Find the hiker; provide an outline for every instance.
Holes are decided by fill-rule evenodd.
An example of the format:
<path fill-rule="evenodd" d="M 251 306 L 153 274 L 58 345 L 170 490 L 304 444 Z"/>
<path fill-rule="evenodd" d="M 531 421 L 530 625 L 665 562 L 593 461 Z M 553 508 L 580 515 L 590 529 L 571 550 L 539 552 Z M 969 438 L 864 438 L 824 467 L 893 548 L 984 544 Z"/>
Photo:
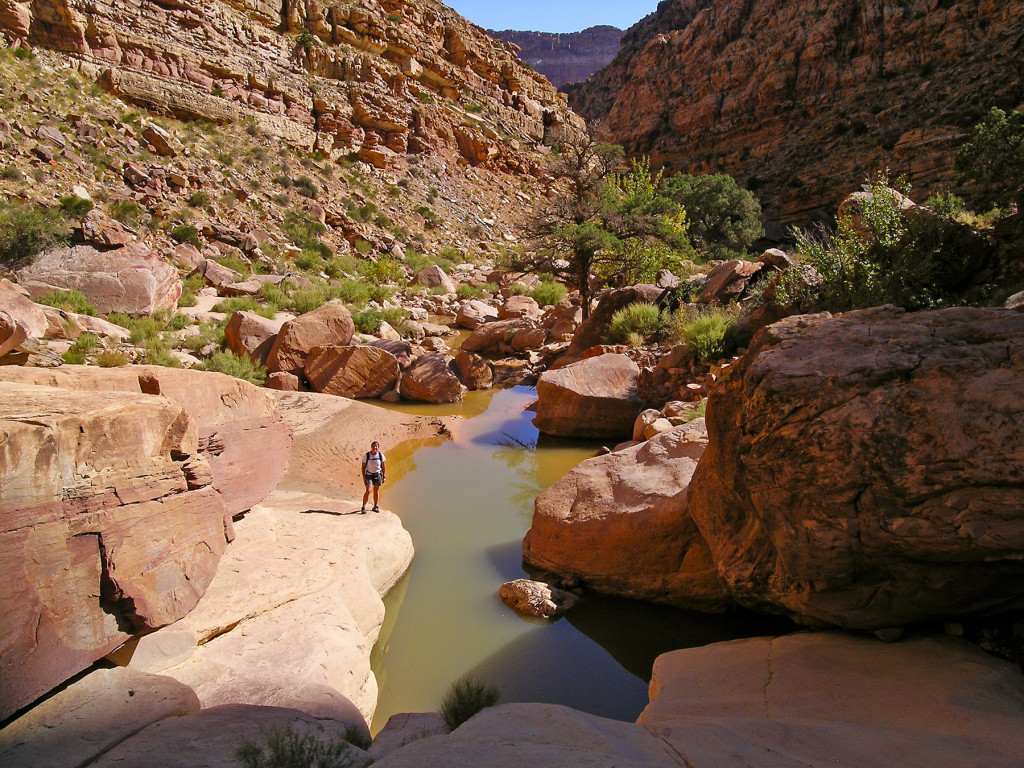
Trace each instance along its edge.
<path fill-rule="evenodd" d="M 379 449 L 379 441 L 372 441 L 370 451 L 365 454 L 362 460 L 362 477 L 366 488 L 363 498 L 360 513 L 365 515 L 367 503 L 372 486 L 374 503 L 373 512 L 379 512 L 379 491 L 385 480 L 386 471 L 385 466 L 385 456 Z"/>

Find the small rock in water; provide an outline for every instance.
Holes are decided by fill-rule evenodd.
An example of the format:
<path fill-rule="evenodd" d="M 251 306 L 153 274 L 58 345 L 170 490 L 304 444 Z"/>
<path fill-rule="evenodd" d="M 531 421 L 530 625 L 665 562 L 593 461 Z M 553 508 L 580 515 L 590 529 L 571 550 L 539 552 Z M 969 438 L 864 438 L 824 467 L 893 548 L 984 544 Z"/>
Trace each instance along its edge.
<path fill-rule="evenodd" d="M 576 595 L 541 582 L 524 579 L 518 579 L 501 585 L 499 594 L 504 603 L 517 612 L 541 618 L 557 618 L 574 606 L 578 599 Z"/>

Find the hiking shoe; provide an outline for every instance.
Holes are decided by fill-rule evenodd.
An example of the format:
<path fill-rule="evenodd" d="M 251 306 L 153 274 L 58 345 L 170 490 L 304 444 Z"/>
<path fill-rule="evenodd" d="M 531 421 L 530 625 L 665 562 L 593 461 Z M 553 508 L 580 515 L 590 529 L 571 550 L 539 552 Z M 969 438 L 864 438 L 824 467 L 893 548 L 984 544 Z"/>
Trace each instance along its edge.
<path fill-rule="evenodd" d="M 378 513 L 380 512 L 380 510 L 379 506 L 375 505 L 373 508 L 373 512 Z"/>
<path fill-rule="evenodd" d="M 364 506 L 362 506 L 359 513 L 361 514 L 365 514 L 366 512 L 366 507 Z"/>

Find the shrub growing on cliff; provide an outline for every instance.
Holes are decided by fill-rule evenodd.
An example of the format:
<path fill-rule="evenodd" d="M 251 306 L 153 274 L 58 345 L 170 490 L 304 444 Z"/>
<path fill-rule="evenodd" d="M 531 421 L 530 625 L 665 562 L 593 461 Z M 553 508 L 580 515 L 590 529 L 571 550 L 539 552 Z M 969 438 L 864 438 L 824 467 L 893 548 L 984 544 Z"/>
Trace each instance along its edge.
<path fill-rule="evenodd" d="M 251 739 L 242 743 L 235 752 L 235 758 L 245 768 L 347 768 L 354 765 L 361 765 L 364 761 L 352 750 L 353 744 L 363 748 L 370 746 L 355 728 L 348 728 L 344 739 L 332 739 L 309 733 L 299 733 L 289 726 L 282 730 L 275 728 L 264 736 L 261 743 Z"/>
<path fill-rule="evenodd" d="M 959 150 L 956 160 L 956 169 L 967 176 L 992 186 L 993 197 L 1003 200 L 1015 193 L 1019 209 L 1024 202 L 1024 114 L 1011 111 L 1007 112 L 993 106 L 982 122 L 974 127 L 971 140 Z"/>
<path fill-rule="evenodd" d="M 480 681 L 471 676 L 466 675 L 452 684 L 442 701 L 441 714 L 446 723 L 454 730 L 473 716 L 487 707 L 495 705 L 500 700 L 500 692 L 496 687 Z"/>

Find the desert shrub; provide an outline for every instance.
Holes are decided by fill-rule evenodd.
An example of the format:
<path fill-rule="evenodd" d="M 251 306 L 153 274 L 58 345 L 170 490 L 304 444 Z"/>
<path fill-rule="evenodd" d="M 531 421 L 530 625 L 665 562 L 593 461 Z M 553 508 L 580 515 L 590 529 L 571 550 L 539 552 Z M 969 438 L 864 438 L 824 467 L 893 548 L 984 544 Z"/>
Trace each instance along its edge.
<path fill-rule="evenodd" d="M 326 232 L 326 227 L 314 219 L 306 212 L 297 208 L 292 208 L 286 212 L 280 228 L 287 234 L 292 243 L 303 249 L 319 252 L 325 258 L 330 258 L 332 252 L 319 239 L 320 235 Z"/>
<path fill-rule="evenodd" d="M 376 261 L 369 264 L 364 268 L 363 273 L 367 278 L 379 284 L 392 284 L 406 281 L 406 274 L 403 266 L 397 259 L 387 254 Z"/>
<path fill-rule="evenodd" d="M 25 179 L 24 175 L 18 167 L 13 165 L 6 165 L 0 172 L 0 178 L 7 181 L 23 182 Z"/>
<path fill-rule="evenodd" d="M 63 291 L 49 291 L 43 297 L 36 299 L 36 303 L 83 315 L 97 316 L 96 307 L 81 293 L 74 289 Z"/>
<path fill-rule="evenodd" d="M 386 322 L 390 325 L 400 334 L 404 336 L 408 333 L 408 316 L 405 311 L 397 308 L 386 308 L 384 309 L 369 309 L 353 314 L 353 321 L 357 331 L 367 334 L 376 334 L 380 329 L 382 322 Z"/>
<path fill-rule="evenodd" d="M 627 306 L 614 313 L 605 335 L 606 340 L 613 344 L 630 343 L 633 334 L 632 342 L 641 339 L 641 344 L 631 344 L 635 346 L 639 346 L 658 337 L 666 329 L 667 323 L 659 308 L 653 304 L 635 303 Z"/>
<path fill-rule="evenodd" d="M 213 311 L 228 314 L 229 316 L 235 312 L 242 311 L 248 311 L 256 313 L 271 320 L 275 316 L 279 308 L 273 304 L 261 304 L 258 300 L 253 297 L 247 296 L 240 296 L 223 299 L 213 306 Z"/>
<path fill-rule="evenodd" d="M 981 123 L 974 126 L 971 138 L 959 151 L 955 163 L 956 169 L 968 177 L 988 184 L 990 188 L 989 194 L 981 196 L 980 201 L 987 203 L 1005 201 L 1007 197 L 1016 194 L 1019 203 L 1024 197 L 1024 114 L 993 107 Z"/>
<path fill-rule="evenodd" d="M 488 707 L 496 704 L 500 698 L 500 693 L 497 688 L 467 675 L 454 682 L 445 695 L 441 705 L 441 715 L 450 728 L 455 729 L 464 723 L 477 713 Z"/>
<path fill-rule="evenodd" d="M 528 295 L 531 293 L 531 289 L 523 283 L 518 281 L 507 286 L 506 291 L 510 296 L 519 295 Z"/>
<path fill-rule="evenodd" d="M 210 203 L 210 198 L 207 192 L 199 190 L 194 192 L 188 197 L 186 202 L 190 207 L 199 208 L 206 208 Z"/>
<path fill-rule="evenodd" d="M 765 234 L 760 222 L 761 210 L 756 197 L 749 191 L 739 187 L 733 178 L 725 174 L 701 175 L 678 174 L 663 181 L 663 193 L 685 211 L 688 235 L 698 248 L 713 258 L 730 258 L 743 252 L 746 247 Z"/>
<path fill-rule="evenodd" d="M 95 361 L 98 366 L 104 368 L 121 367 L 129 364 L 130 360 L 127 354 L 119 350 L 104 350 L 95 355 Z"/>
<path fill-rule="evenodd" d="M 51 209 L 39 208 L 19 202 L 5 203 L 0 202 L 0 264 L 12 268 L 28 264 L 41 252 L 66 244 L 70 238 L 70 233 L 59 212 Z"/>
<path fill-rule="evenodd" d="M 317 185 L 309 176 L 303 175 L 293 181 L 294 186 L 300 195 L 312 199 L 318 198 L 319 190 Z"/>
<path fill-rule="evenodd" d="M 259 295 L 266 304 L 272 304 L 278 307 L 286 307 L 289 302 L 289 287 L 295 285 L 289 281 L 284 281 L 278 285 L 268 282 L 263 283 L 260 288 Z"/>
<path fill-rule="evenodd" d="M 165 367 L 178 368 L 182 367 L 180 362 L 170 351 L 166 344 L 158 337 L 152 337 L 147 340 L 144 347 L 143 362 L 149 365 L 156 365 Z"/>
<path fill-rule="evenodd" d="M 332 740 L 307 733 L 297 733 L 290 726 L 283 730 L 274 729 L 265 735 L 262 743 L 252 740 L 245 740 L 235 752 L 235 759 L 245 768 L 347 768 L 354 765 L 362 765 L 363 761 L 352 750 L 352 745 L 369 748 L 366 738 L 354 728 L 349 729 L 344 740 Z"/>
<path fill-rule="evenodd" d="M 211 344 L 221 347 L 224 342 L 224 330 L 225 324 L 213 321 L 208 321 L 198 325 L 197 332 L 186 336 L 180 345 L 196 354 Z"/>
<path fill-rule="evenodd" d="M 328 291 L 321 286 L 310 286 L 295 290 L 288 301 L 287 306 L 290 311 L 300 315 L 317 309 L 327 302 L 329 296 Z"/>
<path fill-rule="evenodd" d="M 378 303 L 382 303 L 386 300 L 391 298 L 395 294 L 396 290 L 395 286 L 375 284 L 367 286 L 369 299 Z"/>
<path fill-rule="evenodd" d="M 931 196 L 925 200 L 923 204 L 938 213 L 955 219 L 959 218 L 965 212 L 966 208 L 965 202 L 962 198 L 947 190 L 943 190 Z"/>
<path fill-rule="evenodd" d="M 370 298 L 369 287 L 363 282 L 350 279 L 344 279 L 331 284 L 331 293 L 334 298 L 339 298 L 346 304 L 358 307 L 363 307 L 369 302 Z"/>
<path fill-rule="evenodd" d="M 673 318 L 674 336 L 687 345 L 698 360 L 715 360 L 731 355 L 735 349 L 732 339 L 732 330 L 735 324 L 735 313 L 714 306 L 696 311 L 682 309 Z"/>
<path fill-rule="evenodd" d="M 544 306 L 555 304 L 567 295 L 567 289 L 564 285 L 553 282 L 542 282 L 533 289 L 530 294 L 539 305 Z"/>
<path fill-rule="evenodd" d="M 61 355 L 65 363 L 79 365 L 84 363 L 86 355 L 94 351 L 99 346 L 99 337 L 91 333 L 84 333 L 79 335 L 70 348 Z"/>
<path fill-rule="evenodd" d="M 484 297 L 484 292 L 480 288 L 466 284 L 458 285 L 456 292 L 457 299 L 478 299 Z"/>
<path fill-rule="evenodd" d="M 251 360 L 248 356 L 240 356 L 228 351 L 217 351 L 208 359 L 194 366 L 199 370 L 223 373 L 249 382 L 261 386 L 265 381 L 268 373 L 264 366 Z"/>
<path fill-rule="evenodd" d="M 80 219 L 93 209 L 94 205 L 92 201 L 72 195 L 60 197 L 58 202 L 61 210 L 67 217 L 74 219 Z"/>
<path fill-rule="evenodd" d="M 134 202 L 122 200 L 116 200 L 108 205 L 108 212 L 111 217 L 123 224 L 133 228 L 139 227 L 145 217 L 145 210 L 140 206 Z"/>
<path fill-rule="evenodd" d="M 172 331 L 182 330 L 192 324 L 192 320 L 189 316 L 182 313 L 174 313 L 169 319 L 165 325 L 165 330 Z"/>
<path fill-rule="evenodd" d="M 175 242 L 182 243 L 187 243 L 199 249 L 203 248 L 199 238 L 197 228 L 189 224 L 181 224 L 173 227 L 170 231 L 170 236 Z"/>
<path fill-rule="evenodd" d="M 233 270 L 244 276 L 252 272 L 250 265 L 245 261 L 239 257 L 234 255 L 226 255 L 217 260 L 221 265 Z"/>

